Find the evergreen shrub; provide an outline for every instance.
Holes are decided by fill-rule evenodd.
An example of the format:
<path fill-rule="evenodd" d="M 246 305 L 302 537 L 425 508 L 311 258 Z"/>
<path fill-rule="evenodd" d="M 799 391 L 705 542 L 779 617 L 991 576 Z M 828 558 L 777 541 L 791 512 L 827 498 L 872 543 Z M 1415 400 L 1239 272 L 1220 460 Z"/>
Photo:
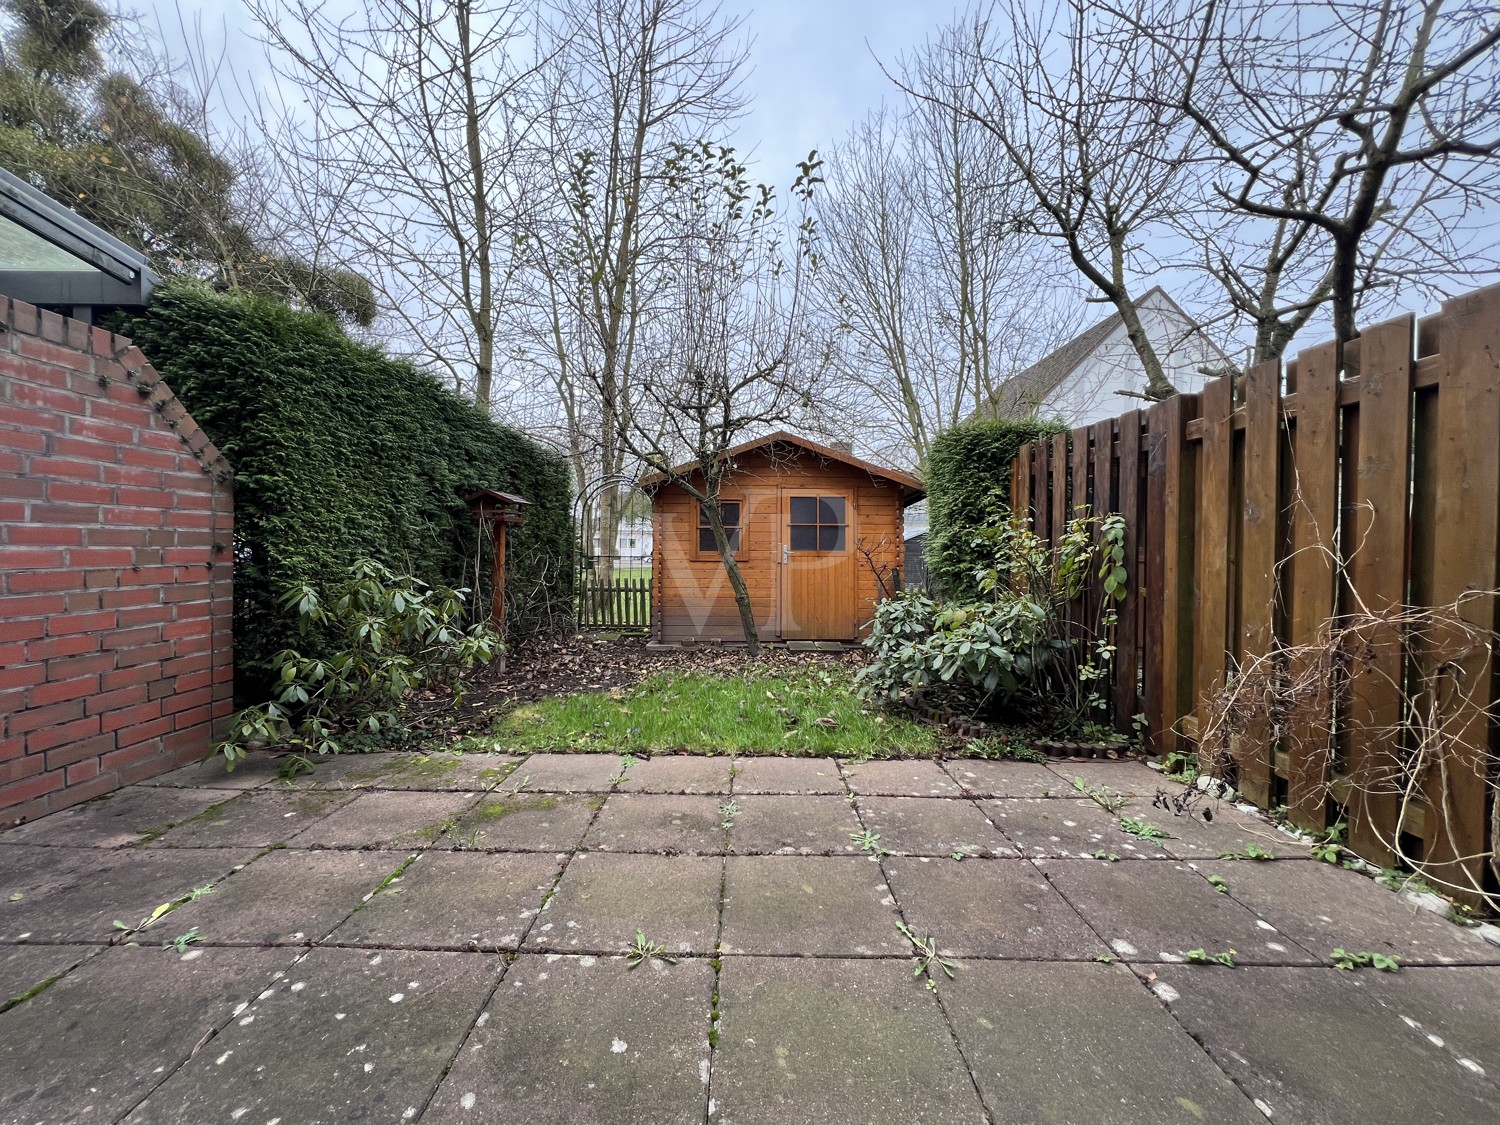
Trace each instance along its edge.
<path fill-rule="evenodd" d="M 510 529 L 507 631 L 514 637 L 554 626 L 571 605 L 571 485 L 565 462 L 513 428 L 495 423 L 426 373 L 349 339 L 332 320 L 263 298 L 218 294 L 198 284 L 178 282 L 159 289 L 148 311 L 115 317 L 110 327 L 134 340 L 234 467 L 236 685 L 241 703 L 267 699 L 274 656 L 292 647 L 309 657 L 331 655 L 334 637 L 308 638 L 279 601 L 290 587 L 331 587 L 359 560 L 369 558 L 428 583 L 475 588 L 475 617 L 488 605 L 488 559 L 464 499 L 480 487 L 516 493 L 531 501 L 523 526 Z"/>

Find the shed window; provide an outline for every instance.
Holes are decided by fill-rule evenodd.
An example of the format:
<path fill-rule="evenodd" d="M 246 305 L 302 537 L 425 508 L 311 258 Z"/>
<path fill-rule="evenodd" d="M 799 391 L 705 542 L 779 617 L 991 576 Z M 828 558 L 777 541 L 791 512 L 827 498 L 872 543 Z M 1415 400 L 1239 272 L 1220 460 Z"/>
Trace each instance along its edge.
<path fill-rule="evenodd" d="M 790 547 L 792 551 L 841 551 L 845 549 L 847 528 L 846 499 L 841 496 L 818 497 L 810 496 L 792 496 L 790 500 Z"/>
<path fill-rule="evenodd" d="M 729 540 L 731 553 L 739 554 L 741 541 L 740 526 L 740 503 L 735 501 L 722 501 L 718 504 L 722 521 Z M 698 531 L 698 549 L 700 553 L 716 554 L 718 550 L 709 521 L 707 504 L 700 503 Z"/>

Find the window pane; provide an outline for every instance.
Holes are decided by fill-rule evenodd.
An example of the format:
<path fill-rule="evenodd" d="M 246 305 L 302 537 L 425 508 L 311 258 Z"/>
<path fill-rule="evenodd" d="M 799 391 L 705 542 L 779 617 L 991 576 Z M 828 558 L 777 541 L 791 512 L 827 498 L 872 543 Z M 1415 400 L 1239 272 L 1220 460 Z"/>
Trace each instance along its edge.
<path fill-rule="evenodd" d="M 699 529 L 698 543 L 698 550 L 703 553 L 717 553 L 717 548 L 712 529 L 707 527 L 703 527 Z"/>
<path fill-rule="evenodd" d="M 820 497 L 818 501 L 818 522 L 822 524 L 846 524 L 845 513 L 845 497 Z"/>
<path fill-rule="evenodd" d="M 741 534 L 740 529 L 736 528 L 729 532 L 729 540 L 732 554 L 738 554 L 740 550 L 741 538 Z"/>
<path fill-rule="evenodd" d="M 726 527 L 739 526 L 740 506 L 739 502 L 720 501 L 720 510 L 722 521 Z"/>
<path fill-rule="evenodd" d="M 792 551 L 812 551 L 817 549 L 817 538 L 818 530 L 816 526 L 808 525 L 793 525 L 790 529 L 790 546 Z"/>
<path fill-rule="evenodd" d="M 817 513 L 817 498 L 809 496 L 799 497 L 795 496 L 790 499 L 790 524 L 813 524 L 818 522 Z"/>
<path fill-rule="evenodd" d="M 825 526 L 819 528 L 819 545 L 821 550 L 843 550 L 845 541 L 845 528 L 841 526 Z"/>

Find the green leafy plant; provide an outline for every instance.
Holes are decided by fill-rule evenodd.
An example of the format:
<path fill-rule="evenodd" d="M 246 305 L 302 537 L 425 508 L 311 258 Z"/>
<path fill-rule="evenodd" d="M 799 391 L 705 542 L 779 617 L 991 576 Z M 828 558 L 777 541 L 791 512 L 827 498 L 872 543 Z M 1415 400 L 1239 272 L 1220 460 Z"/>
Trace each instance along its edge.
<path fill-rule="evenodd" d="M 228 737 L 216 747 L 232 767 L 252 744 L 284 744 L 300 751 L 327 754 L 345 750 L 355 735 L 378 735 L 394 721 L 394 710 L 412 691 L 450 687 L 456 676 L 476 663 L 490 659 L 501 648 L 499 637 L 483 622 L 464 629 L 460 623 L 469 591 L 427 584 L 367 558 L 355 564 L 326 597 L 308 585 L 297 585 L 284 592 L 282 606 L 298 615 L 306 629 L 336 633 L 342 646 L 329 657 L 305 656 L 293 649 L 282 650 L 272 661 L 278 691 L 273 701 L 239 711 L 231 722 Z"/>
<path fill-rule="evenodd" d="M 1210 885 L 1219 893 L 1229 895 L 1229 888 L 1227 882 L 1220 876 L 1216 874 L 1210 874 L 1206 877 Z"/>
<path fill-rule="evenodd" d="M 1153 842 L 1172 838 L 1170 834 L 1163 829 L 1144 820 L 1129 816 L 1121 818 L 1120 827 L 1125 832 L 1145 840 Z"/>
<path fill-rule="evenodd" d="M 1124 796 L 1110 793 L 1105 787 L 1091 786 L 1080 777 L 1074 776 L 1073 785 L 1076 790 L 1093 800 L 1108 812 L 1113 813 L 1123 806 L 1126 800 Z"/>
<path fill-rule="evenodd" d="M 1119 862 L 1121 858 L 1117 853 L 1111 852 L 1104 849 L 1098 849 L 1093 854 L 1094 858 L 1110 862 Z"/>
<path fill-rule="evenodd" d="M 1341 858 L 1347 830 L 1346 822 L 1339 821 L 1326 830 L 1323 838 L 1311 846 L 1311 857 L 1326 863 L 1337 864 Z"/>
<path fill-rule="evenodd" d="M 740 810 L 738 806 L 735 802 L 731 801 L 720 806 L 719 810 L 723 819 L 721 825 L 722 828 L 727 831 L 733 827 L 734 819 Z"/>
<path fill-rule="evenodd" d="M 891 854 L 880 845 L 880 835 L 867 830 L 849 833 L 849 839 L 863 851 L 874 855 L 878 858 Z"/>
<path fill-rule="evenodd" d="M 194 888 L 177 898 L 158 905 L 151 913 L 135 926 L 130 926 L 117 919 L 113 920 L 113 927 L 117 930 L 130 934 L 149 927 L 179 907 L 214 892 L 214 884 L 207 884 Z"/>
<path fill-rule="evenodd" d="M 1260 862 L 1272 861 L 1277 858 L 1275 854 L 1253 842 L 1249 842 L 1242 850 L 1236 851 L 1232 850 L 1219 853 L 1221 859 L 1234 861 L 1245 860 L 1262 861 Z"/>
<path fill-rule="evenodd" d="M 667 955 L 665 944 L 654 942 L 648 939 L 641 930 L 637 930 L 634 942 L 626 951 L 627 969 L 634 969 L 649 959 L 656 958 L 670 965 L 676 965 L 676 959 Z"/>
<path fill-rule="evenodd" d="M 186 932 L 162 943 L 162 949 L 172 949 L 180 954 L 185 952 L 190 945 L 202 942 L 203 938 L 199 933 L 198 927 L 194 926 Z"/>
<path fill-rule="evenodd" d="M 626 754 L 621 758 L 620 767 L 616 774 L 610 777 L 610 782 L 617 785 L 622 783 L 628 778 L 629 770 L 638 762 L 631 754 Z"/>
<path fill-rule="evenodd" d="M 1399 957 L 1366 951 L 1349 952 L 1342 948 L 1336 948 L 1331 952 L 1330 956 L 1337 969 L 1351 971 L 1366 967 L 1371 967 L 1383 972 L 1398 972 L 1400 968 Z"/>
<path fill-rule="evenodd" d="M 1171 751 L 1163 758 L 1162 771 L 1164 775 L 1187 784 L 1195 782 L 1199 772 L 1198 758 L 1196 754 L 1179 751 Z"/>
<path fill-rule="evenodd" d="M 936 990 L 936 982 L 934 978 L 934 969 L 940 970 L 948 979 L 955 979 L 955 969 L 954 964 L 938 955 L 936 939 L 929 935 L 919 938 L 902 922 L 898 921 L 897 926 L 899 931 L 911 944 L 915 952 L 915 977 L 927 976 L 926 986 L 931 990 Z"/>
<path fill-rule="evenodd" d="M 1215 954 L 1209 954 L 1202 947 L 1185 952 L 1184 959 L 1187 963 L 1203 965 L 1216 964 L 1231 968 L 1236 967 L 1236 951 L 1232 949 Z"/>

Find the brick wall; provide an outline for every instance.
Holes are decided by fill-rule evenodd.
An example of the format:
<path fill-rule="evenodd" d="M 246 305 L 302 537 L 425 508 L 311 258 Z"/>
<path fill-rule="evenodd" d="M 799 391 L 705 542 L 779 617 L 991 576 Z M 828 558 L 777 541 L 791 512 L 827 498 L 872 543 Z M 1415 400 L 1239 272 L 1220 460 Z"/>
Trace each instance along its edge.
<path fill-rule="evenodd" d="M 232 480 L 228 465 L 138 349 L 123 338 L 0 295 L 0 827 L 37 817 L 204 756 L 232 706 Z"/>

